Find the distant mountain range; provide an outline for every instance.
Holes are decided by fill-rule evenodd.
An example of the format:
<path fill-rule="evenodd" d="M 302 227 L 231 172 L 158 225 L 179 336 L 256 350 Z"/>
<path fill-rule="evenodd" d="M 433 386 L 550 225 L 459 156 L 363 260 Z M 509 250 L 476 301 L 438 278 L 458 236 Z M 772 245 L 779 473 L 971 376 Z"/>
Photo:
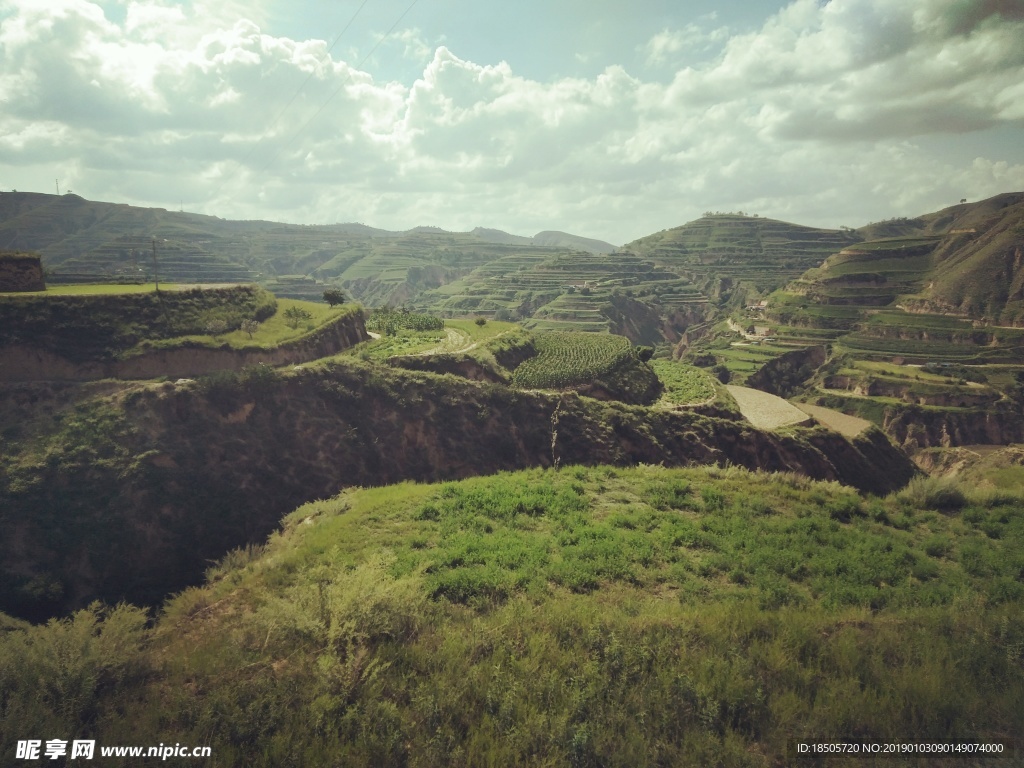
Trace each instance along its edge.
<path fill-rule="evenodd" d="M 256 280 L 283 295 L 318 297 L 325 284 L 341 286 L 366 305 L 402 304 L 446 314 L 478 314 L 526 321 L 545 327 L 619 331 L 647 340 L 671 340 L 715 306 L 724 307 L 746 295 L 763 296 L 792 282 L 808 302 L 834 304 L 875 290 L 873 305 L 952 314 L 999 323 L 1024 323 L 1024 193 L 1010 193 L 909 219 L 891 219 L 855 229 L 820 229 L 744 214 L 708 214 L 687 224 L 646 236 L 617 249 L 612 243 L 555 231 L 543 231 L 529 238 L 479 226 L 470 232 L 450 232 L 427 225 L 396 233 L 356 223 L 308 226 L 262 221 L 230 221 L 211 216 L 91 201 L 72 194 L 0 193 L 0 248 L 40 252 L 45 265 L 58 280 L 150 277 L 155 253 L 163 279 L 185 281 Z"/>
<path fill-rule="evenodd" d="M 532 237 L 525 237 L 510 234 L 501 230 L 478 227 L 470 232 L 483 240 L 494 243 L 509 244 L 529 246 L 542 246 L 566 248 L 598 254 L 608 254 L 616 250 L 616 246 L 608 242 L 579 236 L 559 231 L 546 230 L 538 233 Z"/>

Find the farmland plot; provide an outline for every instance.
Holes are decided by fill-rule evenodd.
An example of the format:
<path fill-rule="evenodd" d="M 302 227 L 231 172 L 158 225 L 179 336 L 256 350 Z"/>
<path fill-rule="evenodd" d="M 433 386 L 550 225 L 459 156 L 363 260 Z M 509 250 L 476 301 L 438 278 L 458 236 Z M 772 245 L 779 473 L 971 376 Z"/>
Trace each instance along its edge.
<path fill-rule="evenodd" d="M 756 427 L 763 429 L 771 429 L 787 425 L 805 423 L 810 420 L 809 416 L 782 398 L 759 390 L 727 384 L 727 390 L 733 395 L 743 416 Z"/>
<path fill-rule="evenodd" d="M 799 403 L 796 407 L 830 428 L 849 438 L 855 437 L 872 426 L 871 422 L 861 418 L 845 414 L 836 410 L 806 403 Z"/>

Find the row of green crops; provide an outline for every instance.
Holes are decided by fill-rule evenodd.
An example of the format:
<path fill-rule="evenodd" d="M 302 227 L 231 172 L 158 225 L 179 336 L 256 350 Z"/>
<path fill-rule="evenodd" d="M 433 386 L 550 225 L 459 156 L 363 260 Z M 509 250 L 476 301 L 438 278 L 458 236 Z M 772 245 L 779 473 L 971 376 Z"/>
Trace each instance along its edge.
<path fill-rule="evenodd" d="M 396 335 L 399 329 L 406 329 L 416 331 L 430 331 L 443 329 L 444 323 L 441 318 L 429 315 L 414 313 L 404 309 L 396 309 L 389 307 L 375 308 L 365 322 L 367 330 L 390 336 Z"/>
<path fill-rule="evenodd" d="M 573 332 L 549 332 L 536 334 L 537 355 L 527 360 L 516 369 L 513 376 L 513 383 L 517 386 L 530 389 L 566 387 L 588 383 L 630 359 L 635 354 L 628 339 L 617 335 Z"/>

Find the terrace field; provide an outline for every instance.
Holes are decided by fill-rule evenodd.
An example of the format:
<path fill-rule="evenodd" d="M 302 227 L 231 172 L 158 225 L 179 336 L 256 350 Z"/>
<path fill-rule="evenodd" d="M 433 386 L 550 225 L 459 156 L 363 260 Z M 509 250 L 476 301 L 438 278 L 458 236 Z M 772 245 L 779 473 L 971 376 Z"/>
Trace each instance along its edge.
<path fill-rule="evenodd" d="M 661 393 L 662 386 L 653 370 L 639 358 L 636 350 L 626 338 L 609 334 L 594 334 L 550 331 L 534 334 L 536 355 L 527 359 L 514 369 L 512 380 L 513 386 L 525 389 L 575 389 L 583 393 L 611 397 L 629 402 L 647 404 L 653 403 Z"/>
<path fill-rule="evenodd" d="M 644 237 L 623 248 L 684 275 L 699 283 L 718 276 L 726 277 L 734 283 L 745 281 L 765 291 L 780 287 L 812 267 L 817 267 L 829 255 L 855 241 L 855 237 L 845 231 L 816 229 L 758 217 L 739 214 L 708 214 L 682 226 Z"/>

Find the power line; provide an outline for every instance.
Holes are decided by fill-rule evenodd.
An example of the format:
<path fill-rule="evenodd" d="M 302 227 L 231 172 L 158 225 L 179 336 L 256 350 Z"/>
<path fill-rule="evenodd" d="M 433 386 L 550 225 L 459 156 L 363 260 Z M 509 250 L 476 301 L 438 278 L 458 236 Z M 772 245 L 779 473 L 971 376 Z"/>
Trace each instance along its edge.
<path fill-rule="evenodd" d="M 261 174 L 273 164 L 281 154 L 323 111 L 338 94 L 347 86 L 351 79 L 352 68 L 350 67 L 346 78 L 313 115 L 291 136 L 286 145 L 271 155 L 269 159 L 256 173 Z M 410 4 L 362 60 L 354 68 L 360 71 L 366 62 L 376 51 L 379 47 L 391 34 L 398 25 L 417 3 L 419 0 L 413 0 Z"/>
<path fill-rule="evenodd" d="M 343 28 L 338 34 L 323 55 L 318 59 L 317 64 L 307 75 L 303 81 L 294 92 L 286 104 L 269 124 L 269 131 L 273 129 L 298 97 L 305 87 L 316 73 L 320 65 L 330 57 L 331 52 L 343 36 L 353 24 L 369 0 L 364 0 Z M 258 147 L 252 146 L 239 163 L 244 166 Z M 226 179 L 215 192 L 214 197 L 220 194 L 227 183 Z"/>
<path fill-rule="evenodd" d="M 325 53 L 317 62 L 318 66 L 324 62 L 329 57 L 331 52 L 345 33 L 351 26 L 369 0 L 364 0 L 359 7 L 342 30 L 335 38 Z M 311 79 L 317 71 L 315 67 L 308 75 L 292 96 L 287 103 L 270 123 L 271 130 L 276 125 Z M 248 159 L 249 155 L 247 155 L 243 162 Z M 250 155 L 255 150 L 250 150 Z"/>

